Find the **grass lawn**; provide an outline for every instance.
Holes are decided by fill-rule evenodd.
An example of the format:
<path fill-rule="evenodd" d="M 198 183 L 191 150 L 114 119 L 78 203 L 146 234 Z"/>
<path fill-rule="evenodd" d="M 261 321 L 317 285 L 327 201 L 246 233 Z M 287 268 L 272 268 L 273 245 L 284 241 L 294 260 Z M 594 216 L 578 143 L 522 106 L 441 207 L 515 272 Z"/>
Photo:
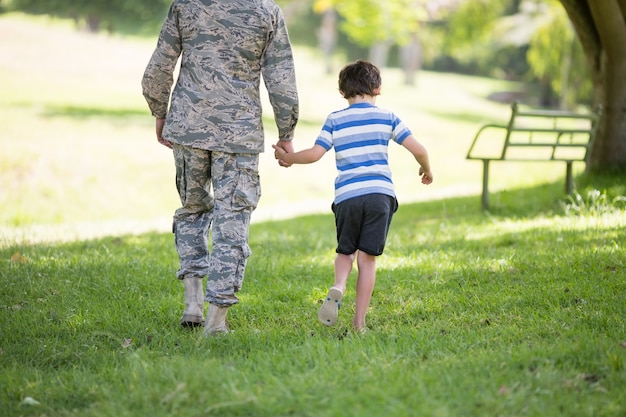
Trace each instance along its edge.
<path fill-rule="evenodd" d="M 331 281 L 334 240 L 332 217 L 328 214 L 257 223 L 251 229 L 253 251 L 240 304 L 229 311 L 229 323 L 234 332 L 224 337 L 204 339 L 199 332 L 178 327 L 182 307 L 182 285 L 172 278 L 177 266 L 170 233 L 148 233 L 53 244 L 14 245 L 0 250 L 0 278 L 3 283 L 0 320 L 0 403 L 6 416 L 189 416 L 212 415 L 243 416 L 624 416 L 626 408 L 625 247 L 626 216 L 623 209 L 584 215 L 538 214 L 529 218 L 487 217 L 473 209 L 474 196 L 402 205 L 393 223 L 387 251 L 380 259 L 377 284 L 368 318 L 369 333 L 358 337 L 350 331 L 354 300 L 353 275 L 336 326 L 328 329 L 317 322 L 316 313 Z M 547 213 L 550 201 L 536 201 Z"/>
<path fill-rule="evenodd" d="M 153 139 L 153 122 L 141 97 L 139 80 L 155 42 L 78 34 L 60 22 L 6 15 L 0 18 L 0 36 L 21 41 L 0 43 L 0 124 L 0 286 L 0 416 L 272 416 L 557 416 L 626 417 L 626 211 L 622 197 L 626 187 L 620 178 L 577 177 L 577 198 L 563 198 L 563 164 L 493 164 L 491 213 L 480 212 L 480 163 L 465 161 L 465 151 L 481 122 L 507 119 L 509 107 L 484 100 L 490 92 L 521 88 L 492 80 L 423 72 L 414 87 L 402 86 L 400 73 L 385 68 L 379 105 L 395 109 L 430 150 L 436 183 L 427 187 L 418 183 L 416 163 L 400 149 L 393 150 L 392 163 L 400 204 L 379 269 L 365 336 L 349 331 L 354 301 L 354 272 L 336 326 L 327 328 L 317 322 L 316 313 L 332 279 L 335 241 L 333 219 L 329 212 L 334 172 L 332 156 L 312 166 L 279 169 L 268 152 L 262 158 L 263 198 L 250 233 L 252 251 L 240 304 L 229 311 L 230 335 L 208 339 L 177 324 L 183 309 L 182 285 L 173 278 L 178 265 L 169 226 L 176 201 L 171 155 Z M 327 112 L 344 105 L 336 92 L 335 75 L 325 75 L 313 52 L 296 50 L 303 109 L 295 147 L 310 146 Z M 267 136 L 276 135 L 268 114 Z"/>

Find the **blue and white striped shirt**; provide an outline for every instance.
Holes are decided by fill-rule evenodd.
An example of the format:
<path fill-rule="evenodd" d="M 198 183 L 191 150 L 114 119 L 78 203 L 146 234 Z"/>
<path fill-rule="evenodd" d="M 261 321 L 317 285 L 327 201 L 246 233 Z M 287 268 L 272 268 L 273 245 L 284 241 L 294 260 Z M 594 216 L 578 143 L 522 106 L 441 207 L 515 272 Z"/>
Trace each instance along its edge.
<path fill-rule="evenodd" d="M 388 162 L 388 141 L 393 140 L 399 144 L 407 137 L 411 135 L 410 131 L 394 113 L 377 107 L 369 103 L 356 103 L 345 109 L 331 113 L 327 118 L 315 143 L 328 151 L 334 146 L 338 173 L 335 183 L 335 205 L 348 199 L 369 194 L 380 193 L 395 197 L 391 171 Z"/>

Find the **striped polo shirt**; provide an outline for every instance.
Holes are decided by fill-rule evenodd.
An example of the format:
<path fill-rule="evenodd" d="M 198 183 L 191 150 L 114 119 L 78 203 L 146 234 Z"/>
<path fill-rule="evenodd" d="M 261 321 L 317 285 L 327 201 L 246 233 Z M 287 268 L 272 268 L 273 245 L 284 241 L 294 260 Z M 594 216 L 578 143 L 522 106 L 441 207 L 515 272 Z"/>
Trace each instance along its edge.
<path fill-rule="evenodd" d="M 377 193 L 384 194 L 395 197 L 391 171 L 388 162 L 388 141 L 393 140 L 399 144 L 407 137 L 411 135 L 410 131 L 398 117 L 390 111 L 379 108 L 369 103 L 357 103 L 346 108 L 332 113 L 328 116 L 315 143 L 328 151 L 334 146 L 338 173 L 335 182 L 335 204 L 355 197 Z"/>

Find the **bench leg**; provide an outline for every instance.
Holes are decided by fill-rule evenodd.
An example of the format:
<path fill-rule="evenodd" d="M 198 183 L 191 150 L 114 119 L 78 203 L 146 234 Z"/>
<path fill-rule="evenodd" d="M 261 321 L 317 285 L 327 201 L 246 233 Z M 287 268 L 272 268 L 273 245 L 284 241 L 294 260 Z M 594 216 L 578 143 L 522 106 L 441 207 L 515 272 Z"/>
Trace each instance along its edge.
<path fill-rule="evenodd" d="M 482 190 L 481 205 L 483 210 L 488 210 L 489 206 L 489 195 L 488 188 L 489 166 L 489 160 L 483 160 L 483 179 Z"/>
<path fill-rule="evenodd" d="M 572 161 L 566 161 L 566 172 L 565 187 L 565 191 L 566 195 L 571 195 L 573 192 L 573 184 L 572 165 Z"/>

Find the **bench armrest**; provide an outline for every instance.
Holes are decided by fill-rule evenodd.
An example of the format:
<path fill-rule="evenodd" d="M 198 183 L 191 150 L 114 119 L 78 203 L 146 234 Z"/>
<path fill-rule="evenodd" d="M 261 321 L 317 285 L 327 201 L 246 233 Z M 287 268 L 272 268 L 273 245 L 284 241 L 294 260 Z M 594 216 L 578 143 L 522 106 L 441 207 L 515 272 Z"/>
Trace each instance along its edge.
<path fill-rule="evenodd" d="M 499 154 L 501 155 L 504 150 L 505 144 L 508 139 L 509 134 L 508 129 L 509 126 L 500 124 L 485 124 L 477 132 L 467 153 L 466 159 L 470 160 L 491 159 L 500 159 L 502 156 L 482 157 L 473 154 L 476 146 L 478 144 L 481 134 L 487 130 L 491 129 L 504 130 L 506 135 L 502 139 L 501 137 L 502 142 Z"/>

